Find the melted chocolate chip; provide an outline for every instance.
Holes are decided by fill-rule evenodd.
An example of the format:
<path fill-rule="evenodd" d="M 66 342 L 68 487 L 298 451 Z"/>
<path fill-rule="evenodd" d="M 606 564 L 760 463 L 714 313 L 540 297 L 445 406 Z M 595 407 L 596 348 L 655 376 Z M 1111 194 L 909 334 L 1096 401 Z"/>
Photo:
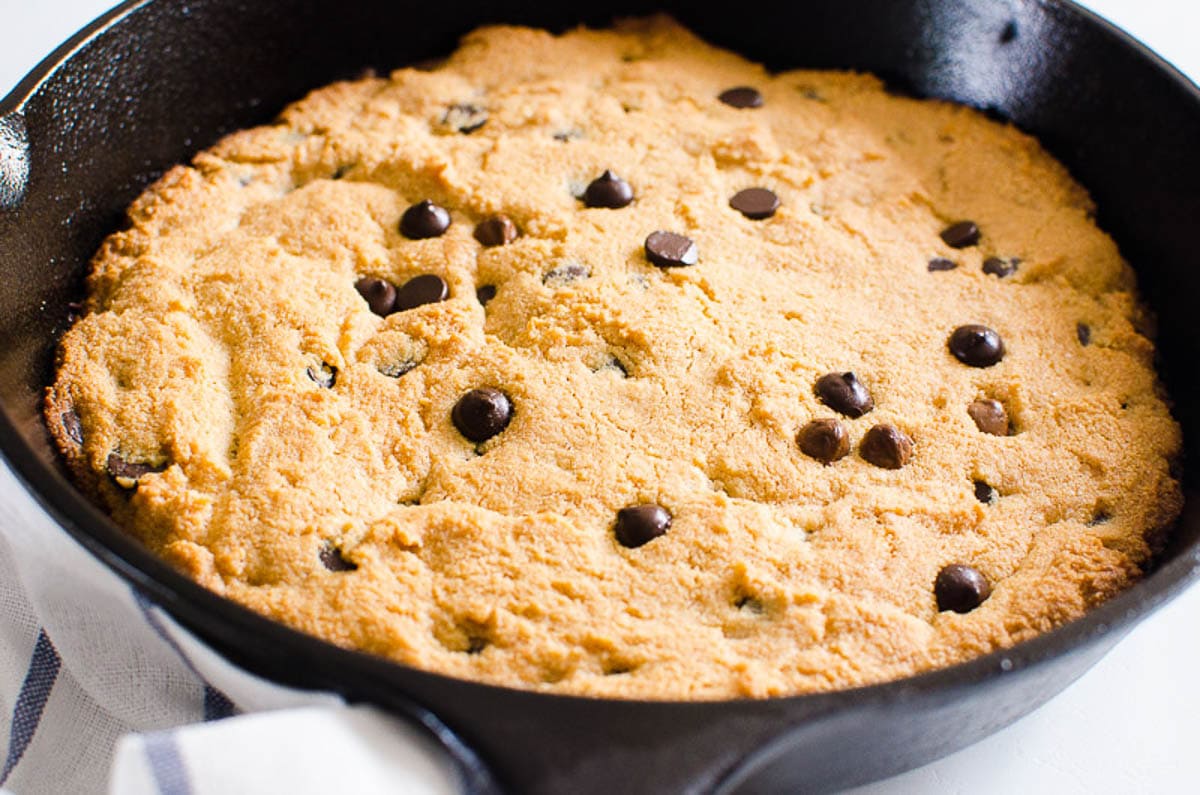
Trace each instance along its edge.
<path fill-rule="evenodd" d="M 441 120 L 442 125 L 454 131 L 464 134 L 469 134 L 481 128 L 488 122 L 489 118 L 486 108 L 472 103 L 459 103 L 449 106 Z"/>
<path fill-rule="evenodd" d="M 804 454 L 826 464 L 830 464 L 846 456 L 850 450 L 850 440 L 848 431 L 841 421 L 831 418 L 824 418 L 812 421 L 803 427 L 797 434 L 797 443 Z"/>
<path fill-rule="evenodd" d="M 621 545 L 630 548 L 640 547 L 660 536 L 664 535 L 671 526 L 672 516 L 665 508 L 656 504 L 643 504 L 624 508 L 618 511 L 614 531 L 616 538 Z"/>
<path fill-rule="evenodd" d="M 165 464 L 157 466 L 145 463 L 128 461 L 117 453 L 113 452 L 108 457 L 106 463 L 106 470 L 118 485 L 126 489 L 135 489 L 139 479 L 145 475 L 164 472 L 167 468 Z"/>
<path fill-rule="evenodd" d="M 1080 344 L 1085 347 L 1090 345 L 1092 333 L 1091 328 L 1088 324 L 1080 322 L 1076 325 L 1077 338 Z"/>
<path fill-rule="evenodd" d="M 73 408 L 61 413 L 60 420 L 63 430 L 69 439 L 78 445 L 83 445 L 83 429 L 77 412 Z"/>
<path fill-rule="evenodd" d="M 881 468 L 894 470 L 902 468 L 912 457 L 913 443 L 909 437 L 893 425 L 887 424 L 879 424 L 870 429 L 864 437 L 860 445 L 859 452 L 861 457 L 868 462 Z"/>
<path fill-rule="evenodd" d="M 738 109 L 752 109 L 761 107 L 764 103 L 763 95 L 756 89 L 748 86 L 740 86 L 727 89 L 718 95 L 718 99 L 725 104 Z"/>
<path fill-rule="evenodd" d="M 474 234 L 475 239 L 482 245 L 486 247 L 493 247 L 506 245 L 516 240 L 519 235 L 516 225 L 508 216 L 501 214 L 496 214 L 482 221 L 475 227 Z"/>
<path fill-rule="evenodd" d="M 929 260 L 927 267 L 930 272 L 950 271 L 957 268 L 958 264 L 954 261 L 946 258 L 936 257 Z"/>
<path fill-rule="evenodd" d="M 937 576 L 934 586 L 935 595 L 939 611 L 952 611 L 962 614 L 968 613 L 984 602 L 991 595 L 991 587 L 987 579 L 974 567 L 960 564 L 952 564 L 943 568 Z"/>
<path fill-rule="evenodd" d="M 973 485 L 976 499 L 981 503 L 991 505 L 997 501 L 999 496 L 997 490 L 984 481 L 976 480 Z"/>
<path fill-rule="evenodd" d="M 401 219 L 400 230 L 405 237 L 416 240 L 439 237 L 447 231 L 451 224 L 451 218 L 449 212 L 444 208 L 435 204 L 429 200 L 424 200 L 407 208 Z"/>
<path fill-rule="evenodd" d="M 630 184 L 609 170 L 605 170 L 603 174 L 588 185 L 583 196 L 585 205 L 590 208 L 598 208 L 619 209 L 627 206 L 634 200 L 634 192 Z"/>
<path fill-rule="evenodd" d="M 416 368 L 418 363 L 413 361 L 403 361 L 396 363 L 380 365 L 376 368 L 381 374 L 391 378 L 399 378 Z"/>
<path fill-rule="evenodd" d="M 357 570 L 358 565 L 349 560 L 344 557 L 342 550 L 332 543 L 327 541 L 321 547 L 318 554 L 321 562 L 325 568 L 332 572 L 347 572 Z"/>
<path fill-rule="evenodd" d="M 765 188 L 747 188 L 734 195 L 730 201 L 730 206 L 748 218 L 754 220 L 762 220 L 772 217 L 780 206 L 780 201 L 776 194 Z"/>
<path fill-rule="evenodd" d="M 477 300 L 481 305 L 486 307 L 489 302 L 494 299 L 497 293 L 497 287 L 494 285 L 484 285 L 477 288 L 476 293 Z"/>
<path fill-rule="evenodd" d="M 698 259 L 698 250 L 696 244 L 690 238 L 676 233 L 661 230 L 651 233 L 645 240 L 645 253 L 650 262 L 659 267 L 679 267 L 695 265 Z"/>
<path fill-rule="evenodd" d="M 392 312 L 396 297 L 396 287 L 386 280 L 370 277 L 365 277 L 358 280 L 355 284 L 355 289 L 366 302 L 373 313 L 380 316 L 386 316 Z"/>
<path fill-rule="evenodd" d="M 814 391 L 822 402 L 839 413 L 852 418 L 858 418 L 874 409 L 873 400 L 865 385 L 860 382 L 853 372 L 835 373 L 824 374 L 816 383 Z"/>
<path fill-rule="evenodd" d="M 967 411 L 980 431 L 987 434 L 999 436 L 1008 436 L 1010 428 L 1009 419 L 1004 405 L 998 401 L 990 399 L 981 399 L 973 402 L 969 405 Z"/>
<path fill-rule="evenodd" d="M 959 249 L 974 246 L 979 242 L 981 235 L 979 228 L 973 221 L 961 221 L 946 228 L 940 234 L 943 241 L 952 248 Z"/>
<path fill-rule="evenodd" d="M 309 378 L 321 388 L 331 388 L 336 384 L 337 376 L 337 368 L 322 362 L 319 366 L 311 366 L 306 369 L 306 373 Z"/>
<path fill-rule="evenodd" d="M 447 284 L 441 277 L 434 274 L 426 274 L 415 277 L 407 282 L 397 291 L 393 310 L 398 312 L 410 310 L 427 304 L 438 303 L 446 300 L 449 296 L 449 290 Z"/>
<path fill-rule="evenodd" d="M 996 276 L 1000 278 L 1004 278 L 1016 272 L 1020 263 L 1020 259 L 1014 258 L 1007 259 L 996 257 L 990 257 L 983 262 L 982 271 L 987 274 Z"/>
<path fill-rule="evenodd" d="M 590 277 L 590 270 L 584 265 L 577 263 L 565 263 L 547 272 L 543 277 L 543 284 L 553 289 L 560 289 L 584 281 Z"/>
<path fill-rule="evenodd" d="M 961 362 L 969 366 L 983 368 L 991 367 L 1001 361 L 1005 354 L 1005 346 L 999 334 L 986 326 L 975 324 L 970 324 L 956 328 L 948 340 L 949 351 Z"/>
<path fill-rule="evenodd" d="M 454 425 L 464 437 L 473 442 L 482 443 L 500 434 L 510 424 L 513 414 L 513 406 L 508 396 L 499 390 L 491 388 L 480 388 L 467 393 L 457 402 L 452 411 L 451 418 Z"/>

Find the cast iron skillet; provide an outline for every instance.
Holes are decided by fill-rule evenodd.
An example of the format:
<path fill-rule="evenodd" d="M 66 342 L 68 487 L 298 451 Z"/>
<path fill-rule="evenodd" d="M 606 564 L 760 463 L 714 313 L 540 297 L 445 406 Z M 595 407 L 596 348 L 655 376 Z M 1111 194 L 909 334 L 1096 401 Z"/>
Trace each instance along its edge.
<path fill-rule="evenodd" d="M 1070 3 L 1050 0 L 792 0 L 712 15 L 681 2 L 539 3 L 270 0 L 144 0 L 124 4 L 55 53 L 0 104 L 0 407 L 0 449 L 32 493 L 78 541 L 204 639 L 250 670 L 306 687 L 325 688 L 408 715 L 427 727 L 456 756 L 466 790 L 538 793 L 801 792 L 848 786 L 899 772 L 974 742 L 1040 705 L 1085 671 L 1140 619 L 1184 588 L 1200 571 L 1200 532 L 1194 476 L 1187 477 L 1188 507 L 1157 570 L 1142 583 L 1074 623 L 1003 653 L 903 681 L 828 695 L 712 703 L 619 702 L 536 694 L 459 681 L 341 650 L 273 624 L 186 581 L 132 542 L 81 497 L 64 476 L 39 418 L 40 394 L 51 375 L 52 351 L 93 250 L 119 225 L 123 210 L 156 175 L 231 130 L 264 122 L 307 90 L 370 66 L 383 70 L 450 51 L 459 35 L 481 23 L 507 21 L 560 29 L 581 22 L 604 25 L 616 15 L 666 9 L 710 40 L 776 67 L 841 67 L 876 71 L 901 89 L 991 109 L 1040 137 L 1092 192 L 1101 208 L 1100 219 L 1138 270 L 1145 296 L 1159 315 L 1162 368 L 1187 438 L 1193 445 L 1200 400 L 1191 363 L 1200 360 L 1200 324 L 1192 303 L 1200 285 L 1200 251 L 1191 232 L 1200 213 L 1200 91 L 1123 33 Z"/>

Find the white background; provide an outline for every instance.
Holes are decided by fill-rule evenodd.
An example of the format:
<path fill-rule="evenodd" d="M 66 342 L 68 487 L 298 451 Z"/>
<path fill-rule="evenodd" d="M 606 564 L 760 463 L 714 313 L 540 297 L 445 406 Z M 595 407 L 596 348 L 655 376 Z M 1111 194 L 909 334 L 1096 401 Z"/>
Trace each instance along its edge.
<path fill-rule="evenodd" d="M 1011 727 L 966 750 L 921 769 L 856 791 L 876 795 L 900 793 L 967 793 L 985 795 L 1014 792 L 1095 793 L 1200 792 L 1200 615 L 1200 588 L 1194 588 L 1143 623 L 1088 674 L 1046 706 Z M 38 61 L 79 28 L 113 5 L 106 0 L 0 0 L 0 96 L 8 92 Z M 1118 23 L 1200 82 L 1200 4 L 1193 0 L 1091 0 L 1085 4 Z"/>

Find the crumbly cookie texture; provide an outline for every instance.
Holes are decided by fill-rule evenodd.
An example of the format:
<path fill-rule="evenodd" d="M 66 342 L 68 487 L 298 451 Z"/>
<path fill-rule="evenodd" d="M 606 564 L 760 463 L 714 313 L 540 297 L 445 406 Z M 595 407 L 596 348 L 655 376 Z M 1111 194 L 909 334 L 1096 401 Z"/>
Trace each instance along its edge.
<path fill-rule="evenodd" d="M 144 544 L 210 589 L 310 634 L 447 675 L 524 688 L 612 697 L 695 699 L 818 692 L 898 678 L 1011 645 L 1071 619 L 1136 581 L 1182 502 L 1170 468 L 1181 442 L 1152 370 L 1153 351 L 1130 269 L 1093 221 L 1089 197 L 1029 136 L 962 107 L 889 95 L 872 76 L 801 70 L 774 75 L 660 18 L 559 35 L 511 26 L 476 30 L 443 65 L 327 86 L 287 109 L 275 125 L 237 133 L 167 174 L 130 208 L 131 227 L 110 237 L 94 260 L 85 312 L 63 339 L 57 378 L 46 399 L 48 425 L 79 480 Z"/>

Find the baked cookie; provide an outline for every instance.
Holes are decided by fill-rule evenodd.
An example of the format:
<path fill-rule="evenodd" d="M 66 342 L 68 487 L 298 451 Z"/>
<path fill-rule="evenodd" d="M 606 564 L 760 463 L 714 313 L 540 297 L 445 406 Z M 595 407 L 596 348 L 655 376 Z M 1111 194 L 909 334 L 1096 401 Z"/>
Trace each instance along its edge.
<path fill-rule="evenodd" d="M 561 693 L 668 699 L 775 696 L 843 688 L 902 677 L 1013 644 L 1074 618 L 1137 580 L 1182 502 L 1171 468 L 1181 440 L 1155 379 L 1152 346 L 1130 268 L 1093 220 L 1090 198 L 1029 136 L 958 105 L 893 96 L 867 74 L 797 71 L 777 74 L 703 43 L 665 17 L 561 35 L 511 26 L 476 30 L 443 65 L 330 85 L 285 110 L 276 124 L 235 134 L 168 173 L 129 209 L 130 228 L 110 237 L 93 262 L 85 313 L 62 340 L 57 377 L 46 398 L 46 421 L 80 483 L 148 547 L 215 592 L 325 640 L 452 676 Z"/>

